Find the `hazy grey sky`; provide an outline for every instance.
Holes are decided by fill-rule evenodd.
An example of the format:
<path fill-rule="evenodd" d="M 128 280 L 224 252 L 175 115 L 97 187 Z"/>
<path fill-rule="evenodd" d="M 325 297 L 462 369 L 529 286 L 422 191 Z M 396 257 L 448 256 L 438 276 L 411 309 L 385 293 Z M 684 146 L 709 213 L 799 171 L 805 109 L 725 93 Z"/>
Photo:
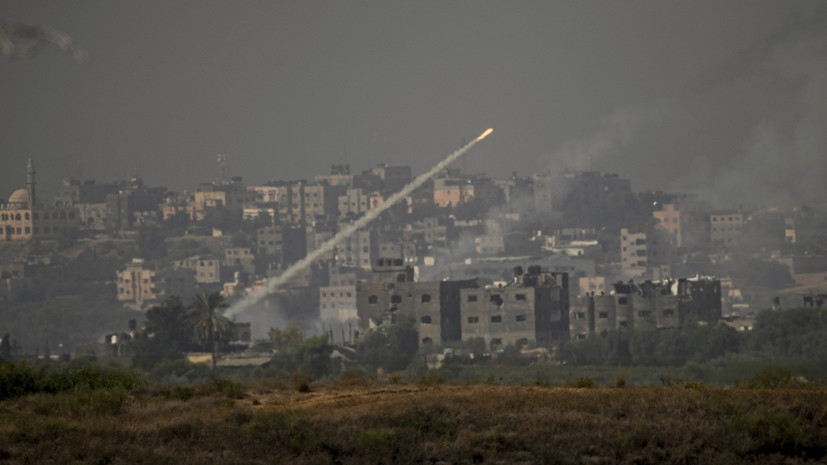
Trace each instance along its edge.
<path fill-rule="evenodd" d="M 0 18 L 62 29 L 90 54 L 83 67 L 52 46 L 30 61 L 0 59 L 0 195 L 24 186 L 26 159 L 35 158 L 43 189 L 70 175 L 107 181 L 139 172 L 148 184 L 183 190 L 218 177 L 217 154 L 226 153 L 233 173 L 252 183 L 311 177 L 344 160 L 357 172 L 381 162 L 410 165 L 421 173 L 491 125 L 497 130 L 457 165 L 466 171 L 505 177 L 515 170 L 522 176 L 553 167 L 588 168 L 618 173 L 632 179 L 634 189 L 695 190 L 729 203 L 819 203 L 827 191 L 827 6 L 821 1 L 485 1 L 140 1 L 3 1 Z"/>

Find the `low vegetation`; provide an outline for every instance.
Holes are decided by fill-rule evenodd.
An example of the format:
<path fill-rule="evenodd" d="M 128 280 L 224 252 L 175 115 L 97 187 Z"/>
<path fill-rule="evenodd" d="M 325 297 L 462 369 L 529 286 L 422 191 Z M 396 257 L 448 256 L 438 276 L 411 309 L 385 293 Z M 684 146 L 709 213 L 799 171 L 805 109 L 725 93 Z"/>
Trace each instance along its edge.
<path fill-rule="evenodd" d="M 732 388 L 714 388 L 698 383 L 667 386 L 629 387 L 620 373 L 609 387 L 583 376 L 559 387 L 544 383 L 505 386 L 490 382 L 450 385 L 431 373 L 417 382 L 350 373 L 323 383 L 302 379 L 295 382 L 267 380 L 246 384 L 220 379 L 177 386 L 80 382 L 73 388 L 50 393 L 42 390 L 8 397 L 0 403 L 0 459 L 5 463 L 255 464 L 260 463 L 316 464 L 407 463 L 791 463 L 819 462 L 827 459 L 827 393 L 823 384 L 806 381 L 782 370 L 772 370 Z M 24 365 L 6 364 L 3 371 L 26 370 Z"/>

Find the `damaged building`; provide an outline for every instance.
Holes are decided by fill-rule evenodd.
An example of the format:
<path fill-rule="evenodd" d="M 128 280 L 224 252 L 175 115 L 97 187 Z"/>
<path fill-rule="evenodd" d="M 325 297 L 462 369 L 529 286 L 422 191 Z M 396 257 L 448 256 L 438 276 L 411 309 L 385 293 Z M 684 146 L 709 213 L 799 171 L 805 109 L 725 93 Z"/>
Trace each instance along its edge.
<path fill-rule="evenodd" d="M 533 342 L 543 345 L 555 345 L 568 340 L 569 328 L 569 314 L 568 273 L 543 272 L 540 266 L 530 266 L 525 274 L 521 267 L 516 267 L 513 279 L 507 283 L 498 283 L 478 289 L 461 289 L 462 341 L 477 338 L 483 338 L 487 347 L 494 350 L 510 344 Z"/>
<path fill-rule="evenodd" d="M 513 280 L 484 287 L 479 286 L 476 279 L 415 282 L 412 268 L 405 265 L 401 259 L 378 259 L 373 269 L 373 282 L 357 282 L 357 309 L 361 328 L 366 329 L 398 322 L 403 318 L 413 318 L 421 344 L 438 344 L 478 338 L 484 339 L 487 347 L 494 349 L 523 341 L 545 344 L 556 344 L 568 339 L 569 329 L 568 274 L 564 273 L 543 272 L 539 266 L 533 266 L 525 273 L 517 266 Z"/>
<path fill-rule="evenodd" d="M 721 285 L 719 280 L 705 277 L 697 277 L 689 279 L 670 280 L 657 282 L 647 281 L 639 284 L 618 282 L 613 285 L 614 290 L 609 294 L 596 295 L 592 293 L 579 296 L 572 302 L 570 312 L 570 333 L 574 339 L 584 339 L 593 333 L 605 336 L 610 330 L 677 328 L 688 322 L 713 322 L 721 319 Z"/>
<path fill-rule="evenodd" d="M 357 311 L 361 327 L 366 329 L 380 325 L 398 323 L 402 317 L 413 318 L 416 323 L 420 344 L 442 343 L 460 340 L 462 335 L 460 321 L 460 289 L 477 287 L 476 280 L 425 282 L 415 282 L 413 268 L 404 264 L 403 259 L 378 259 L 373 269 L 373 282 L 359 282 L 356 287 Z"/>

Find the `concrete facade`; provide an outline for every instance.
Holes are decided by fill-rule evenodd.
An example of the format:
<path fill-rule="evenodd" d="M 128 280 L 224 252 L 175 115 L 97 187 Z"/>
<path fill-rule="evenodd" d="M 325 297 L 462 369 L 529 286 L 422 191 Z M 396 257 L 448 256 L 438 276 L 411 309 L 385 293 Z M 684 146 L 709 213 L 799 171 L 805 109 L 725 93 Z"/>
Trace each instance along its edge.
<path fill-rule="evenodd" d="M 627 329 L 643 329 L 678 328 L 689 322 L 715 322 L 721 319 L 721 282 L 716 279 L 696 277 L 697 278 L 658 282 L 647 281 L 639 284 L 627 283 L 614 283 L 612 294 L 594 295 L 590 293 L 578 296 L 572 303 L 570 311 L 570 330 L 573 339 L 583 339 L 592 334 L 605 336 L 609 331 Z"/>

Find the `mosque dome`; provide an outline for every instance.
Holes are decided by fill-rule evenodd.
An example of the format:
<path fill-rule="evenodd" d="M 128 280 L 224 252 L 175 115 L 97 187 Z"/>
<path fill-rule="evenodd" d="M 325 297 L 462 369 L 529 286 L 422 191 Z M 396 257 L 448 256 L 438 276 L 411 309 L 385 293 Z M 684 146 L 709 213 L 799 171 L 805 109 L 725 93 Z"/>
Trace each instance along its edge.
<path fill-rule="evenodd" d="M 8 206 L 14 208 L 24 208 L 28 206 L 28 193 L 26 189 L 18 189 L 10 196 L 8 202 Z"/>

